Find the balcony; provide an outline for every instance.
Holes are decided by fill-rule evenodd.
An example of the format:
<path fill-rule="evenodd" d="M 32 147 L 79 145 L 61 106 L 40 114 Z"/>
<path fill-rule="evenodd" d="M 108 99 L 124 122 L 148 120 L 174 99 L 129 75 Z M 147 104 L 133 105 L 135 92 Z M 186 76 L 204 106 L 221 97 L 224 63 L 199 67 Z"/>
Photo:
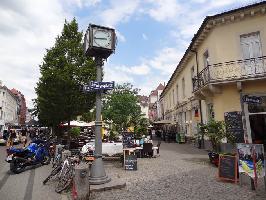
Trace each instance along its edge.
<path fill-rule="evenodd" d="M 265 56 L 254 58 L 243 60 L 232 61 L 210 65 L 205 68 L 194 78 L 193 79 L 193 92 L 196 93 L 204 88 L 208 85 L 212 85 L 221 83 L 232 82 L 247 80 L 259 79 L 266 78 L 266 56 Z"/>

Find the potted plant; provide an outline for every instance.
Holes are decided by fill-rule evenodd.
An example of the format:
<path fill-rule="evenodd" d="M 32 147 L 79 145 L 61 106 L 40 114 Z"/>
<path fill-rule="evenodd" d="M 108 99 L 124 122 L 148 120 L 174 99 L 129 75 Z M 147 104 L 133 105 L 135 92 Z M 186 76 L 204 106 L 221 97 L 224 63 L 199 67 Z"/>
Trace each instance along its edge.
<path fill-rule="evenodd" d="M 212 163 L 218 166 L 220 149 L 221 140 L 227 136 L 225 125 L 226 124 L 222 121 L 217 121 L 213 119 L 210 119 L 207 124 L 201 124 L 199 128 L 200 128 L 201 134 L 207 136 L 211 143 L 212 147 L 212 151 L 211 151 L 208 153 L 211 164 Z"/>

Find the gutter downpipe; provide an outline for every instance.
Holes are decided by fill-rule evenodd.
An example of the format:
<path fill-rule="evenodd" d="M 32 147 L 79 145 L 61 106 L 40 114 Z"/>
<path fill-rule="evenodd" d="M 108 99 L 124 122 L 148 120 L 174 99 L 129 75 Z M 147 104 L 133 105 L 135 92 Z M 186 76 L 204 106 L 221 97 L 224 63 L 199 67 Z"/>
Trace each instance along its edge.
<path fill-rule="evenodd" d="M 191 52 L 195 53 L 196 59 L 196 63 L 197 77 L 198 79 L 199 71 L 199 66 L 198 59 L 198 55 L 197 51 L 190 49 Z M 202 111 L 202 105 L 201 100 L 198 100 L 199 104 L 200 116 L 200 123 L 203 124 Z M 199 148 L 204 148 L 204 139 L 202 134 L 201 138 L 201 142 L 199 144 Z M 199 81 L 197 83 L 199 88 Z"/>

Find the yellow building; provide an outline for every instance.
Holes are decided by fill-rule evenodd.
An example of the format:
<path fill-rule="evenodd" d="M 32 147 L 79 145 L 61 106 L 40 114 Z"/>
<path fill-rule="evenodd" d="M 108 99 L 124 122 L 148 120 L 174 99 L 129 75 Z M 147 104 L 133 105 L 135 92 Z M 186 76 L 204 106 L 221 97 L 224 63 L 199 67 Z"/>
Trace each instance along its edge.
<path fill-rule="evenodd" d="M 239 142 L 266 142 L 266 33 L 266 2 L 258 3 L 205 18 L 201 26 L 193 38 L 190 44 L 167 84 L 162 94 L 160 100 L 164 119 L 173 120 L 177 121 L 180 126 L 181 131 L 184 131 L 187 137 L 192 137 L 197 131 L 196 127 L 198 122 L 206 123 L 211 117 L 217 120 L 238 120 L 234 126 L 242 125 L 235 132 Z"/>

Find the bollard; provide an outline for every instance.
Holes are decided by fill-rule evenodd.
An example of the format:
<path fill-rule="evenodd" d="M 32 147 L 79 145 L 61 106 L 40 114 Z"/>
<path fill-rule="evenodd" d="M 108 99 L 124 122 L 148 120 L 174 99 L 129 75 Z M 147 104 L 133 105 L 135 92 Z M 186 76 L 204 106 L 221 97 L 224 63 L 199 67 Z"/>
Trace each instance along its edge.
<path fill-rule="evenodd" d="M 80 163 L 80 164 L 75 166 L 75 170 L 74 185 L 75 191 L 72 191 L 73 197 L 73 199 L 78 200 L 85 200 L 89 199 L 90 193 L 89 176 L 89 165 L 85 163 Z"/>

